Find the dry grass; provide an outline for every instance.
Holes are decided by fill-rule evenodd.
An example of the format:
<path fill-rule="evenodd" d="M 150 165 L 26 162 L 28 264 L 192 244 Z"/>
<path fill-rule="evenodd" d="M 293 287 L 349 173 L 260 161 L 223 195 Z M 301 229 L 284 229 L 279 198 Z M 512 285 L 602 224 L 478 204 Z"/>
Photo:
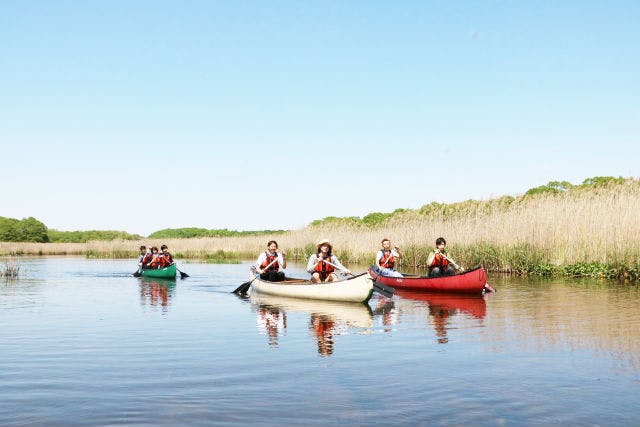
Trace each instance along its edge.
<path fill-rule="evenodd" d="M 0 271 L 0 277 L 10 278 L 14 278 L 18 277 L 19 273 L 20 265 L 19 261 L 13 257 L 8 257 L 5 261 L 5 267 L 4 271 Z"/>
<path fill-rule="evenodd" d="M 640 258 L 640 216 L 637 211 L 640 201 L 640 181 L 630 179 L 625 184 L 601 188 L 582 189 L 559 194 L 517 198 L 514 202 L 505 206 L 495 200 L 462 204 L 462 209 L 453 216 L 424 215 L 417 211 L 407 211 L 393 216 L 378 227 L 366 227 L 337 223 L 329 225 L 312 226 L 275 236 L 281 248 L 287 251 L 291 258 L 303 259 L 314 250 L 315 243 L 324 236 L 333 242 L 336 253 L 347 262 L 367 263 L 372 261 L 383 237 L 387 237 L 406 251 L 405 263 L 420 266 L 437 237 L 444 236 L 452 253 L 457 260 L 468 265 L 472 263 L 495 264 L 493 270 L 510 270 L 509 263 L 520 257 L 529 258 L 531 262 L 556 265 L 567 265 L 579 263 L 627 263 L 637 265 Z M 70 244 L 0 243 L 0 254 L 70 254 L 113 257 L 135 257 L 138 244 L 154 245 L 167 244 L 172 252 L 179 257 L 205 258 L 207 254 L 224 252 L 251 259 L 263 250 L 271 236 L 243 236 L 238 237 L 179 239 L 132 241 L 95 241 L 84 244 Z"/>

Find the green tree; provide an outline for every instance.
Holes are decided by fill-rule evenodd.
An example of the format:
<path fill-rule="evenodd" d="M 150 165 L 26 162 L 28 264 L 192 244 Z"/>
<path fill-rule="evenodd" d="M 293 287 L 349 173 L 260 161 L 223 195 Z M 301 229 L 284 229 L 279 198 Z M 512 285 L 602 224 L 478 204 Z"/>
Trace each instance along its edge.
<path fill-rule="evenodd" d="M 47 227 L 43 223 L 32 217 L 19 220 L 11 218 L 0 217 L 0 241 L 25 242 L 49 242 Z"/>

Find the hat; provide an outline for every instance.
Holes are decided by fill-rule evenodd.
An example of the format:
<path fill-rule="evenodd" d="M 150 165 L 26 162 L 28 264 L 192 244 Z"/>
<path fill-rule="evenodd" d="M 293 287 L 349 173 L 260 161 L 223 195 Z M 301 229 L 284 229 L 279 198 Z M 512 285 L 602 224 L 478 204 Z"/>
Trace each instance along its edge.
<path fill-rule="evenodd" d="M 326 238 L 323 238 L 318 241 L 317 245 L 320 246 L 324 244 L 329 244 L 327 245 L 332 246 L 330 240 Z"/>

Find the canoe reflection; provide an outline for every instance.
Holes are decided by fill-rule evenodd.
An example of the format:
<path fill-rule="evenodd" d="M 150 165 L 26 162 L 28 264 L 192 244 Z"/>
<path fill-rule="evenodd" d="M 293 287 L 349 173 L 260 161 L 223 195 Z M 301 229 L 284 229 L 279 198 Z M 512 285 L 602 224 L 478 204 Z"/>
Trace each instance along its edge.
<path fill-rule="evenodd" d="M 259 330 L 267 335 L 270 346 L 277 346 L 278 338 L 286 333 L 287 321 L 287 313 L 295 312 L 306 313 L 310 314 L 309 330 L 316 341 L 318 353 L 323 356 L 330 356 L 334 349 L 334 335 L 344 334 L 356 328 L 370 328 L 374 325 L 371 309 L 367 304 L 358 303 L 336 302 L 280 297 L 256 293 L 252 293 L 250 297 L 251 303 L 257 314 Z"/>
<path fill-rule="evenodd" d="M 431 320 L 435 330 L 438 343 L 447 343 L 449 339 L 447 332 L 450 328 L 450 322 L 455 316 L 466 315 L 470 316 L 475 319 L 483 319 L 486 315 L 486 303 L 485 299 L 489 297 L 488 295 L 483 296 L 421 292 L 409 291 L 398 291 L 394 294 L 402 299 L 396 305 L 401 313 L 403 310 L 402 300 L 425 302 L 428 309 L 428 316 Z"/>
<path fill-rule="evenodd" d="M 176 283 L 175 280 L 156 278 L 140 277 L 140 291 L 141 305 L 144 306 L 149 305 L 153 307 L 160 306 L 163 312 L 167 311 L 170 304 L 170 300 L 174 296 Z"/>

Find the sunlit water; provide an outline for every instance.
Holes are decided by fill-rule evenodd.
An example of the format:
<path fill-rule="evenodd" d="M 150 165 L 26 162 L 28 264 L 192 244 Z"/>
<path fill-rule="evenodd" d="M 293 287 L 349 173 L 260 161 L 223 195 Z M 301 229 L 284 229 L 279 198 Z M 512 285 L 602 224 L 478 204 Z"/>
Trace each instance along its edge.
<path fill-rule="evenodd" d="M 19 280 L 0 281 L 0 426 L 176 425 L 311 426 L 374 425 L 640 425 L 640 293 L 637 287 L 593 281 L 525 281 L 521 279 L 489 278 L 498 292 L 483 298 L 401 293 L 389 299 L 375 295 L 368 305 L 340 304 L 272 298 L 239 298 L 230 292 L 247 279 L 247 265 L 178 264 L 191 277 L 170 281 L 132 278 L 136 261 L 46 257 L 21 260 Z M 289 267 L 288 275 L 303 277 L 302 266 Z"/>

